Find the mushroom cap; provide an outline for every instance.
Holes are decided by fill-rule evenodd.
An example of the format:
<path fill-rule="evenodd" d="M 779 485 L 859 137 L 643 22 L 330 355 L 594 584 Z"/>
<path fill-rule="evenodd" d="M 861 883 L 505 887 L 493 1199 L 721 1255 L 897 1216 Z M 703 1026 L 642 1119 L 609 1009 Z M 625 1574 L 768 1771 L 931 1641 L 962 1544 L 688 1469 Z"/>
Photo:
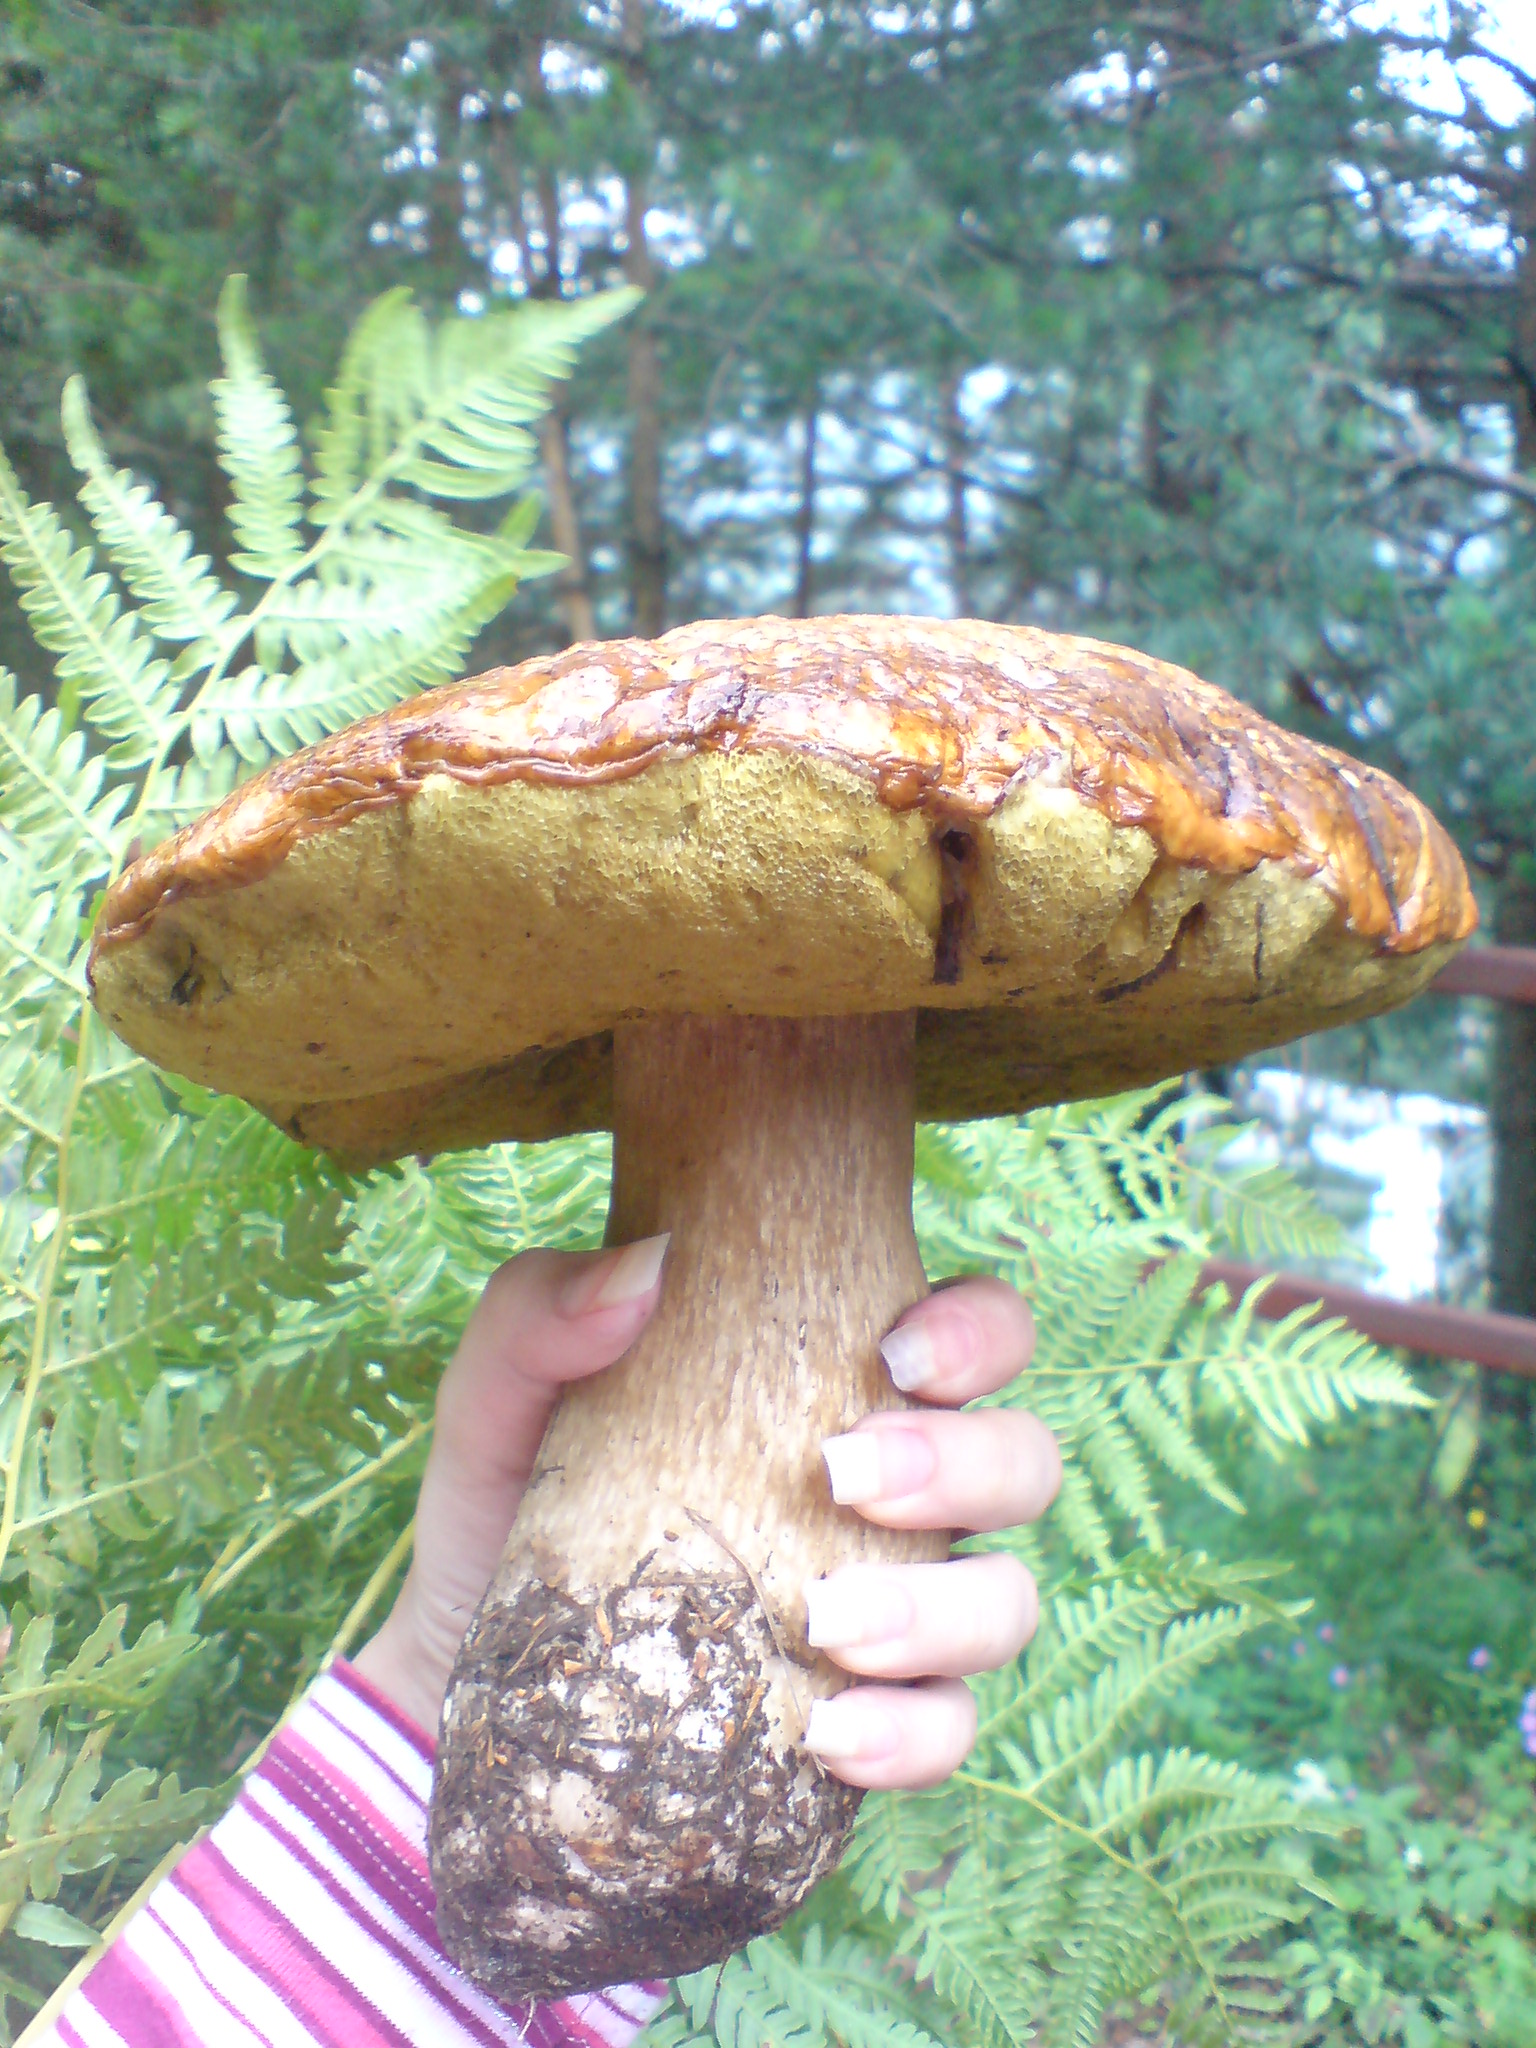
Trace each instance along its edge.
<path fill-rule="evenodd" d="M 163 1066 L 248 1099 L 299 1139 L 360 1161 L 607 1126 L 612 1027 L 669 1013 L 826 1015 L 917 1010 L 919 1114 L 962 1119 L 1118 1090 L 1364 1016 L 1414 995 L 1477 924 L 1460 856 L 1428 810 L 1386 775 L 1292 734 L 1184 670 L 1111 644 L 984 622 L 849 616 L 694 623 L 659 638 L 586 644 L 418 696 L 275 764 L 121 876 L 102 906 L 89 965 L 97 1007 L 127 1043 Z"/>

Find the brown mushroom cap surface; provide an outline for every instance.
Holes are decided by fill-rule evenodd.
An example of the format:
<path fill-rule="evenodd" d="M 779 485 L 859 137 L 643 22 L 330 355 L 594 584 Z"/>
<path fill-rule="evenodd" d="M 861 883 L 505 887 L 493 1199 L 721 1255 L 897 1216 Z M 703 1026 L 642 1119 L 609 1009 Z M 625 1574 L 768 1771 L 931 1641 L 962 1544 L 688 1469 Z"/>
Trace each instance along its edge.
<path fill-rule="evenodd" d="M 248 1098 L 297 1136 L 360 1160 L 608 1125 L 611 1031 L 618 1022 L 687 1014 L 831 1016 L 917 1010 L 919 1115 L 965 1118 L 1121 1088 L 1367 1014 L 1414 994 L 1477 922 L 1462 861 L 1431 814 L 1389 777 L 1285 731 L 1187 671 L 1096 641 L 980 622 L 839 617 L 697 623 L 653 641 L 591 643 L 417 697 L 276 764 L 126 873 L 105 901 L 90 962 L 97 1005 L 124 1039 L 162 1065 Z"/>

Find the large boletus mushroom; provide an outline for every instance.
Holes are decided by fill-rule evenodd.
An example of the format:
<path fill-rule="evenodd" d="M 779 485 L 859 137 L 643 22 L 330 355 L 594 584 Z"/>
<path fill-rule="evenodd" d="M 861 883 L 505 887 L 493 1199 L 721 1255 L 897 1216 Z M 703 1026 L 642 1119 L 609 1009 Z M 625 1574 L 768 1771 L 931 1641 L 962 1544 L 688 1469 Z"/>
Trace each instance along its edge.
<path fill-rule="evenodd" d="M 697 1967 L 780 1921 L 837 1856 L 859 1795 L 816 1769 L 799 1742 L 809 1700 L 843 1681 L 805 1645 L 802 1585 L 840 1561 L 934 1555 L 933 1539 L 878 1530 L 830 1503 L 818 1444 L 894 1396 L 875 1350 L 881 1333 L 925 1289 L 909 1208 L 914 1116 L 969 1119 L 1126 1087 L 1378 1011 L 1417 992 L 1476 923 L 1463 866 L 1423 806 L 1384 775 L 1289 734 L 1190 674 L 1111 645 L 980 623 L 849 617 L 694 624 L 657 641 L 585 645 L 420 696 L 274 766 L 126 873 L 105 902 L 90 963 L 97 1005 L 124 1040 L 168 1068 L 247 1098 L 296 1137 L 356 1161 L 608 1127 L 615 1133 L 612 1240 L 672 1233 L 659 1311 L 622 1365 L 564 1395 L 497 1577 L 467 1634 L 443 1716 L 431 1847 L 444 1937 L 469 1972 L 506 1999 Z"/>

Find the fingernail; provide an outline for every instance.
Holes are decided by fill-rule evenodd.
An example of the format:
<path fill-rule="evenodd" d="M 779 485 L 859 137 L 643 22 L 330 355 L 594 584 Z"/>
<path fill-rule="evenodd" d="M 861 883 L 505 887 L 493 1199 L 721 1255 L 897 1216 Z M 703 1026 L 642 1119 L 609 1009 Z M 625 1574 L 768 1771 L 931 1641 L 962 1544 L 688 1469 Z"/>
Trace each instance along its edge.
<path fill-rule="evenodd" d="M 858 1505 L 878 1499 L 884 1490 L 879 1443 L 872 1431 L 838 1435 L 822 1439 L 821 1450 L 828 1469 L 833 1500 L 841 1505 Z"/>
<path fill-rule="evenodd" d="M 939 1376 L 939 1363 L 929 1334 L 921 1323 L 899 1325 L 882 1339 L 879 1348 L 895 1385 L 903 1392 L 915 1392 L 933 1383 Z"/>
<path fill-rule="evenodd" d="M 565 1313 L 574 1315 L 625 1305 L 646 1296 L 657 1282 L 670 1241 L 670 1233 L 666 1233 L 636 1241 L 610 1254 L 581 1273 L 569 1285 L 561 1302 Z"/>
<path fill-rule="evenodd" d="M 932 1479 L 937 1468 L 937 1455 L 925 1435 L 914 1429 L 882 1428 L 854 1432 L 822 1439 L 821 1449 L 828 1469 L 833 1500 L 841 1505 L 860 1506 L 882 1499 L 894 1499 L 918 1490 Z"/>
<path fill-rule="evenodd" d="M 814 1700 L 808 1717 L 804 1739 L 805 1746 L 827 1762 L 872 1762 L 895 1754 L 901 1740 L 895 1719 L 889 1710 L 865 1698 L 858 1687 L 830 1698 Z"/>
<path fill-rule="evenodd" d="M 833 1650 L 888 1641 L 910 1631 L 914 1617 L 911 1595 L 891 1578 L 852 1569 L 809 1581 L 804 1588 L 807 1617 L 807 1641 L 812 1647 Z"/>

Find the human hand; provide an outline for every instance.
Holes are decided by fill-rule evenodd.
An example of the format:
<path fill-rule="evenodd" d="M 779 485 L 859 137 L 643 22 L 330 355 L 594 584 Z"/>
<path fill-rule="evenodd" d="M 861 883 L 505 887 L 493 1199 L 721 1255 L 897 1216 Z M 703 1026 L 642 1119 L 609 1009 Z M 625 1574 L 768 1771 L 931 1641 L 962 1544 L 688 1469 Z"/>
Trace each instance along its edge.
<path fill-rule="evenodd" d="M 390 1614 L 378 1634 L 354 1657 L 354 1666 L 426 1728 L 435 1732 L 457 1650 L 496 1569 L 563 1384 L 600 1372 L 628 1351 L 657 1305 L 666 1237 L 596 1253 L 525 1252 L 500 1267 L 489 1279 L 438 1389 L 433 1440 L 418 1499 L 412 1563 Z"/>
<path fill-rule="evenodd" d="M 994 1552 L 927 1564 L 843 1566 L 807 1587 L 808 1638 L 833 1661 L 863 1679 L 923 1681 L 916 1684 L 860 1684 L 812 1705 L 805 1741 L 837 1776 L 861 1787 L 916 1788 L 939 1783 L 961 1764 L 975 1738 L 977 1709 L 963 1675 L 999 1667 L 1015 1658 L 1034 1634 L 1039 1608 L 1033 1577 L 1014 1556 Z M 993 1531 L 1040 1517 L 1054 1498 L 1062 1476 L 1059 1450 L 1050 1429 L 1026 1411 L 994 1408 L 960 1414 L 943 1412 L 1008 1384 L 1029 1364 L 1034 1340 L 1033 1318 L 1020 1295 L 1000 1280 L 976 1278 L 944 1285 L 904 1314 L 880 1346 L 894 1381 L 924 1408 L 873 1412 L 847 1434 L 823 1443 L 835 1499 L 885 1527 Z"/>
<path fill-rule="evenodd" d="M 561 1386 L 613 1364 L 632 1344 L 656 1306 L 665 1240 L 594 1254 L 524 1253 L 492 1275 L 440 1387 L 433 1445 L 419 1496 L 413 1563 L 388 1620 L 354 1660 L 359 1670 L 422 1725 L 435 1730 L 458 1645 L 497 1566 Z M 832 1773 L 860 1786 L 916 1786 L 939 1782 L 963 1759 L 974 1737 L 975 1709 L 962 1675 L 1010 1661 L 1034 1631 L 1034 1582 L 1015 1558 L 994 1554 L 915 1566 L 844 1566 L 806 1589 L 811 1638 L 835 1662 L 863 1678 L 925 1682 L 860 1685 L 813 1707 L 807 1739 Z M 894 1377 L 925 1407 L 871 1415 L 826 1448 L 835 1499 L 888 1527 L 993 1530 L 1042 1513 L 1056 1491 L 1060 1467 L 1054 1439 L 1037 1420 L 1016 1410 L 942 1411 L 1007 1384 L 1029 1361 L 1033 1332 L 1028 1310 L 1014 1291 L 994 1280 L 967 1280 L 942 1289 L 903 1315 L 883 1346 Z"/>

